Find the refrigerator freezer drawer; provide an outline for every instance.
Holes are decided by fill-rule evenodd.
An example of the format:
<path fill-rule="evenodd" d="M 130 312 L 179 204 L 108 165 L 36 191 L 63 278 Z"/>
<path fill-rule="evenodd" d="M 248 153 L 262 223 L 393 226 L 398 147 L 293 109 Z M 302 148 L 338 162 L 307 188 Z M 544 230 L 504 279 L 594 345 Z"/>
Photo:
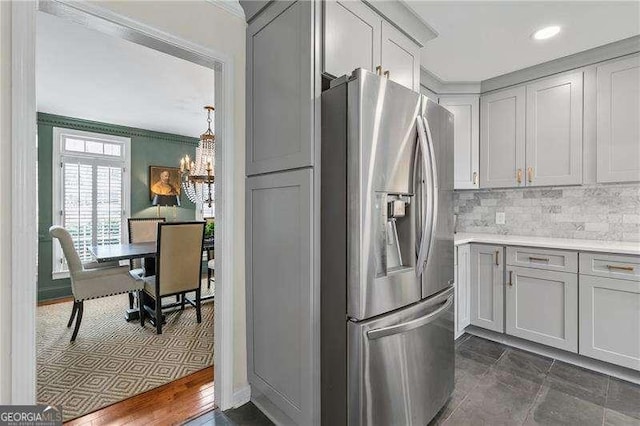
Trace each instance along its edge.
<path fill-rule="evenodd" d="M 444 405 L 453 390 L 454 380 L 453 288 L 448 289 L 415 305 L 366 321 L 348 323 L 348 385 L 349 391 L 348 417 L 350 426 L 401 424 L 406 425 L 426 425 Z"/>

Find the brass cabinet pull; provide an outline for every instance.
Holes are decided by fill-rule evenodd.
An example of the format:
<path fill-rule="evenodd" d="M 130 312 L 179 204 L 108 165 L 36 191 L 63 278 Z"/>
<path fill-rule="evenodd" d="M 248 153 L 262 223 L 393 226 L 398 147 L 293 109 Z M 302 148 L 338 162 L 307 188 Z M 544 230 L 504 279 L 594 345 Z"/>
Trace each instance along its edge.
<path fill-rule="evenodd" d="M 378 66 L 376 66 L 376 74 L 378 75 L 382 75 L 382 66 L 380 65 Z"/>
<path fill-rule="evenodd" d="M 389 72 L 388 70 L 384 72 L 384 76 L 388 79 L 390 78 L 390 70 Z"/>
<path fill-rule="evenodd" d="M 516 179 L 518 184 L 521 184 L 522 182 L 522 169 L 517 169 Z"/>
<path fill-rule="evenodd" d="M 513 285 L 513 271 L 509 271 L 509 281 L 508 285 L 512 287 Z"/>
<path fill-rule="evenodd" d="M 533 167 L 529 167 L 527 171 L 528 173 L 528 182 L 531 183 L 532 183 L 533 177 Z"/>
<path fill-rule="evenodd" d="M 529 260 L 532 261 L 540 261 L 549 262 L 550 260 L 549 258 L 535 257 L 529 256 Z"/>
<path fill-rule="evenodd" d="M 632 266 L 620 266 L 607 264 L 606 267 L 611 270 L 611 269 L 616 270 L 630 271 L 634 271 L 634 267 Z"/>
<path fill-rule="evenodd" d="M 498 250 L 496 250 L 495 253 L 495 265 L 498 266 L 499 266 L 499 255 L 500 251 Z"/>
<path fill-rule="evenodd" d="M 478 178 L 478 174 L 477 172 L 473 172 L 473 184 L 476 185 L 477 185 L 478 181 L 477 183 Z"/>

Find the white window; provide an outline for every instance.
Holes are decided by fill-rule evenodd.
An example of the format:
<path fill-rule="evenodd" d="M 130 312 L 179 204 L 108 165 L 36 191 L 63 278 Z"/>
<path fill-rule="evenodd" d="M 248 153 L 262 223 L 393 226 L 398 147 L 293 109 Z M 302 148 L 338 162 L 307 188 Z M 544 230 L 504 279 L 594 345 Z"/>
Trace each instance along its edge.
<path fill-rule="evenodd" d="M 53 222 L 67 229 L 71 235 L 79 255 L 83 263 L 94 261 L 89 250 L 93 246 L 115 244 L 126 242 L 126 220 L 129 214 L 130 150 L 130 139 L 127 138 L 61 128 L 53 128 Z M 53 276 L 64 276 L 67 266 L 59 243 L 54 240 Z"/>

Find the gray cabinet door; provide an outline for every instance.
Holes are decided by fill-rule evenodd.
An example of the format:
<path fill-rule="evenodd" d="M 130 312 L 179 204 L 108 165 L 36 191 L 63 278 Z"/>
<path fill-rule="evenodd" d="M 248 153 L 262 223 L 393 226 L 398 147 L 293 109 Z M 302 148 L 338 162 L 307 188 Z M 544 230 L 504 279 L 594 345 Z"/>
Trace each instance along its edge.
<path fill-rule="evenodd" d="M 249 25 L 247 32 L 247 94 L 246 175 L 252 175 L 313 165 L 314 78 L 313 69 L 313 40 L 312 36 L 313 20 L 312 2 L 298 1 L 294 2 L 275 2 Z"/>
<path fill-rule="evenodd" d="M 521 338 L 573 352 L 577 352 L 578 342 L 578 291 L 577 274 L 573 273 L 551 271 L 529 268 L 508 266 L 506 272 L 506 333 Z"/>
<path fill-rule="evenodd" d="M 527 97 L 526 110 L 526 170 L 527 186 L 569 185 L 582 183 L 582 141 L 583 107 L 583 73 L 581 71 L 573 73 L 540 80 L 526 86 Z"/>
<path fill-rule="evenodd" d="M 381 66 L 384 72 L 389 72 L 390 79 L 415 91 L 419 92 L 420 88 L 420 50 L 419 46 L 405 35 L 390 24 L 382 20 Z"/>
<path fill-rule="evenodd" d="M 470 309 L 470 324 L 498 332 L 504 332 L 503 311 L 504 307 L 503 290 L 504 274 L 503 247 L 490 245 L 472 244 L 470 255 L 470 292 L 471 296 Z"/>
<path fill-rule="evenodd" d="M 640 180 L 640 110 L 640 55 L 635 55 L 597 66 L 597 182 L 615 182 L 636 181 Z"/>
<path fill-rule="evenodd" d="M 523 86 L 481 96 L 480 174 L 480 187 L 484 188 L 499 187 L 513 187 L 524 186 L 525 150 L 525 87 Z"/>
<path fill-rule="evenodd" d="M 580 341 L 579 354 L 640 371 L 640 282 L 590 276 L 580 275 Z"/>
<path fill-rule="evenodd" d="M 252 389 L 252 399 L 266 400 L 290 417 L 297 425 L 315 425 L 317 420 L 313 418 L 315 371 L 319 361 L 315 355 L 319 350 L 314 336 L 319 335 L 314 287 L 312 241 L 312 172 L 311 168 L 248 178 L 246 182 L 246 283 L 248 376 Z"/>
<path fill-rule="evenodd" d="M 479 188 L 479 96 L 475 95 L 468 96 L 441 96 L 438 102 L 454 115 L 454 189 L 474 189 Z"/>
<path fill-rule="evenodd" d="M 323 71 L 336 77 L 351 73 L 354 69 L 361 68 L 374 72 L 380 64 L 381 25 L 382 20 L 376 13 L 363 3 L 359 1 L 341 1 L 329 0 L 324 2 L 324 30 Z"/>
<path fill-rule="evenodd" d="M 455 303 L 455 334 L 456 338 L 463 334 L 465 329 L 470 323 L 470 274 L 471 248 L 469 244 L 456 246 L 457 259 L 455 283 L 456 294 Z"/>

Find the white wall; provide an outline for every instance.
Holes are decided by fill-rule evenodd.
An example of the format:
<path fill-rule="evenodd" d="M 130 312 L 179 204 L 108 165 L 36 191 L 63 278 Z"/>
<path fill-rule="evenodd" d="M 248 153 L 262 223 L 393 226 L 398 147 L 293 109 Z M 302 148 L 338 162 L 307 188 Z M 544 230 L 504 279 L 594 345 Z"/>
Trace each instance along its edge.
<path fill-rule="evenodd" d="M 247 382 L 246 371 L 244 228 L 245 128 L 245 21 L 210 3 L 201 1 L 132 2 L 128 1 L 110 1 L 94 2 L 99 6 L 171 34 L 234 57 L 235 70 L 234 105 L 234 131 L 237 156 L 234 161 L 235 175 L 234 181 L 236 197 L 233 201 L 236 215 L 234 235 L 237 240 L 236 251 L 233 255 L 235 283 L 230 283 L 234 289 L 234 390 L 240 390 Z M 11 270 L 11 247 L 7 242 L 11 241 L 11 206 L 0 202 L 0 404 L 9 403 L 11 395 Z M 10 2 L 0 1 L 0 185 L 3 193 L 10 193 L 11 185 L 10 163 L 11 153 L 10 112 L 11 100 L 11 41 Z"/>
<path fill-rule="evenodd" d="M 6 404 L 10 402 L 11 396 L 11 359 L 11 244 L 11 205 L 7 203 L 0 203 L 0 404 Z M 0 191 L 4 194 L 10 194 L 11 186 L 10 160 L 11 156 L 11 110 L 11 23 L 10 16 L 12 3 L 0 1 L 0 186 Z"/>

